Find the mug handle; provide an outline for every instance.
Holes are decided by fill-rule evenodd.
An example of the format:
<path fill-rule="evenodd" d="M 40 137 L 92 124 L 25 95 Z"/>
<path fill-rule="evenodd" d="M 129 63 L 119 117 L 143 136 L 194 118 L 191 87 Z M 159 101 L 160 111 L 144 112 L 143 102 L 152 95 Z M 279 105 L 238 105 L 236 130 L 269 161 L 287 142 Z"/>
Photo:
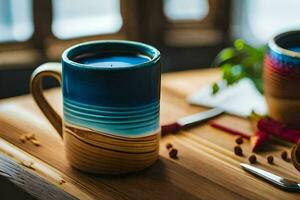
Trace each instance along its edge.
<path fill-rule="evenodd" d="M 300 146 L 300 142 L 297 143 L 297 144 L 292 147 L 291 155 L 291 159 L 293 164 L 296 169 L 300 172 L 300 165 L 299 158 Z"/>
<path fill-rule="evenodd" d="M 30 83 L 30 91 L 35 101 L 40 109 L 50 122 L 62 138 L 63 137 L 62 124 L 62 119 L 50 105 L 48 101 L 46 99 L 43 93 L 42 81 L 45 76 L 53 77 L 59 81 L 60 85 L 61 85 L 62 80 L 61 76 L 62 72 L 62 68 L 61 63 L 50 62 L 41 65 L 32 72 Z"/>

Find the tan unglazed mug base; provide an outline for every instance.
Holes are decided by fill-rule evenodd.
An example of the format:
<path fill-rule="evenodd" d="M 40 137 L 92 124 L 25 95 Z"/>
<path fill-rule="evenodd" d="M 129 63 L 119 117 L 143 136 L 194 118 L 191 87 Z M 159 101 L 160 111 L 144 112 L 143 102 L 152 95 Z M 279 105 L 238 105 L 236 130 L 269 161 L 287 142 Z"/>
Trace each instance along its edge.
<path fill-rule="evenodd" d="M 121 137 L 103 133 L 96 132 L 78 127 L 67 125 L 65 125 L 63 134 L 66 156 L 70 164 L 74 167 L 83 171 L 92 173 L 111 174 L 119 174 L 132 172 L 141 170 L 150 166 L 158 159 L 160 132 L 160 130 L 148 136 L 133 138 Z"/>
<path fill-rule="evenodd" d="M 265 96 L 267 103 L 269 111 L 269 115 L 274 119 L 282 122 L 288 125 L 296 128 L 300 128 L 300 98 L 291 99 L 275 97 L 267 94 L 265 94 Z"/>

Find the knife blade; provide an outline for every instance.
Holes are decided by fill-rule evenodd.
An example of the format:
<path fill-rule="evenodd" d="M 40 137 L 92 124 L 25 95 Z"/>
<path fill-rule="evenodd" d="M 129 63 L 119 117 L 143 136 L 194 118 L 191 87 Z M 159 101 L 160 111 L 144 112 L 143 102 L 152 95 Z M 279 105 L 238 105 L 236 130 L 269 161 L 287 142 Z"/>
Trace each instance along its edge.
<path fill-rule="evenodd" d="M 296 182 L 279 176 L 267 171 L 250 165 L 243 163 L 241 163 L 240 166 L 246 171 L 254 175 L 259 177 L 268 182 L 280 188 L 281 189 L 289 191 L 296 191 L 300 192 L 300 184 Z"/>
<path fill-rule="evenodd" d="M 162 135 L 164 135 L 170 132 L 174 132 L 178 131 L 183 128 L 189 126 L 191 126 L 204 121 L 213 118 L 225 112 L 222 109 L 218 108 L 214 108 L 207 111 L 202 112 L 187 116 L 179 119 L 175 122 L 170 124 L 164 125 L 161 127 L 161 131 Z"/>

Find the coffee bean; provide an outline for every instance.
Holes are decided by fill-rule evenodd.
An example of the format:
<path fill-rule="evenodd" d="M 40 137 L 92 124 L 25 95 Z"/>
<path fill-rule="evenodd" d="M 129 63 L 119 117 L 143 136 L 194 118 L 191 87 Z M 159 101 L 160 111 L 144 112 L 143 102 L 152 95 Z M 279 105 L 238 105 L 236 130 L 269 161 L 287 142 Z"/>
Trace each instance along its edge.
<path fill-rule="evenodd" d="M 255 155 L 253 153 L 248 159 L 251 164 L 253 164 L 257 162 L 257 159 Z"/>
<path fill-rule="evenodd" d="M 243 152 L 241 147 L 240 146 L 236 146 L 235 145 L 234 150 L 235 155 L 242 156 L 243 156 Z"/>
<path fill-rule="evenodd" d="M 66 181 L 62 179 L 59 181 L 60 186 L 61 185 L 63 184 L 66 183 Z"/>
<path fill-rule="evenodd" d="M 177 158 L 178 150 L 174 148 L 172 148 L 169 153 L 170 158 L 176 159 Z"/>
<path fill-rule="evenodd" d="M 274 157 L 270 155 L 270 156 L 267 157 L 267 160 L 269 164 L 273 164 L 274 162 Z"/>
<path fill-rule="evenodd" d="M 37 139 L 31 139 L 30 141 L 36 146 L 41 146 L 40 140 L 39 142 Z"/>
<path fill-rule="evenodd" d="M 281 157 L 283 160 L 287 160 L 288 156 L 288 155 L 287 151 L 282 151 L 281 153 Z"/>
<path fill-rule="evenodd" d="M 27 140 L 34 139 L 35 139 L 35 134 L 31 133 L 30 134 L 26 134 L 25 137 Z"/>
<path fill-rule="evenodd" d="M 19 136 L 21 137 L 19 138 L 22 143 L 25 143 L 26 142 L 26 138 L 25 135 L 21 135 L 23 136 Z"/>
<path fill-rule="evenodd" d="M 237 137 L 239 138 L 236 138 L 235 142 L 237 143 L 235 144 L 243 144 L 243 138 L 241 137 Z"/>
<path fill-rule="evenodd" d="M 168 150 L 174 146 L 170 143 L 168 143 L 167 142 L 166 147 Z"/>

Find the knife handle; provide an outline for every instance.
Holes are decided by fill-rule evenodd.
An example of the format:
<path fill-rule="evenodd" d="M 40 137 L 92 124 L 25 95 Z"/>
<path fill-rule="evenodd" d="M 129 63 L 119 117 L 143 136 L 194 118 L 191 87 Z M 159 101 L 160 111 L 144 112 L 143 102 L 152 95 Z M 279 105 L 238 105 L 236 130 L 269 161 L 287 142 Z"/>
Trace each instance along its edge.
<path fill-rule="evenodd" d="M 163 136 L 169 133 L 173 133 L 178 131 L 182 128 L 181 127 L 177 122 L 174 123 L 161 126 L 161 135 Z"/>

